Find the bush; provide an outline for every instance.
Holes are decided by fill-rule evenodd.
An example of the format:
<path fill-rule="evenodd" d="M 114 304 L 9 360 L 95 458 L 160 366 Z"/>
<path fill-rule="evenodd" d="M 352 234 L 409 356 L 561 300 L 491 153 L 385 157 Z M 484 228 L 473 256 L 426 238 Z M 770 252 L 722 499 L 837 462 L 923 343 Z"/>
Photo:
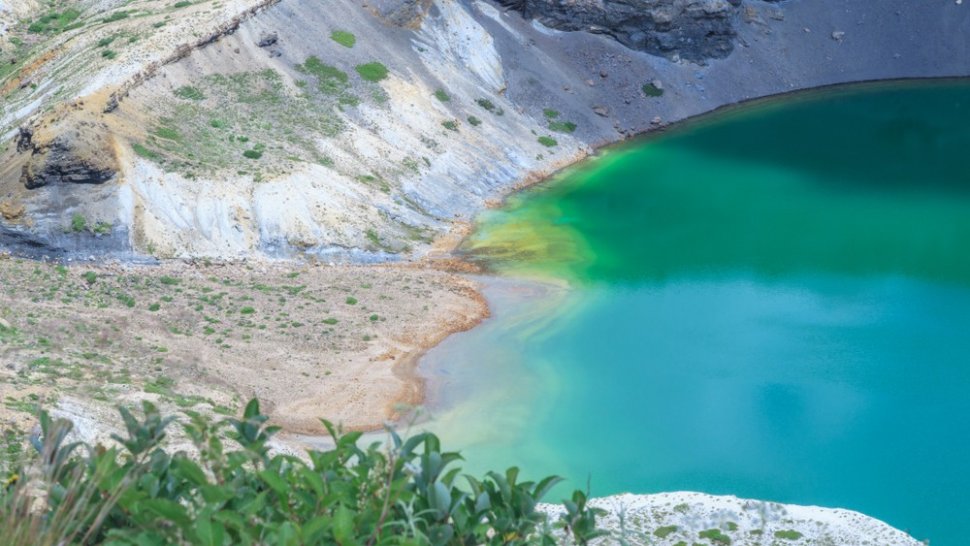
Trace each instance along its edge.
<path fill-rule="evenodd" d="M 188 100 L 200 101 L 206 98 L 201 90 L 192 86 L 183 86 L 177 89 L 176 89 L 174 93 L 177 97 Z"/>
<path fill-rule="evenodd" d="M 480 125 L 481 125 L 482 121 L 478 118 L 474 116 L 470 116 L 466 119 L 471 125 L 476 127 Z"/>
<path fill-rule="evenodd" d="M 560 480 L 553 476 L 537 482 L 520 481 L 518 468 L 459 480 L 460 454 L 442 451 L 438 437 L 425 432 L 405 440 L 389 429 L 387 445 L 358 446 L 362 432 L 344 434 L 324 420 L 335 444 L 331 451 L 308 451 L 307 461 L 290 455 L 271 454 L 268 444 L 279 427 L 268 426 L 256 400 L 252 400 L 241 417 L 213 421 L 189 410 L 182 426 L 199 454 L 195 457 L 161 447 L 173 417 L 163 417 L 151 402 L 142 402 L 141 418 L 120 407 L 127 434 L 114 437 L 119 446 L 107 448 L 65 442 L 73 424 L 40 412 L 40 436 L 31 440 L 39 455 L 14 468 L 5 488 L 0 489 L 0 544 L 201 544 L 478 545 L 556 545 L 555 527 L 581 545 L 606 533 L 596 529 L 596 517 L 603 512 L 587 507 L 585 494 L 575 491 L 559 521 L 551 522 L 535 506 Z"/>
<path fill-rule="evenodd" d="M 388 69 L 382 64 L 378 62 L 365 63 L 367 64 L 357 65 L 355 68 L 359 75 L 365 80 L 372 82 L 377 82 L 385 79 L 388 75 Z"/>
<path fill-rule="evenodd" d="M 577 127 L 575 123 L 569 122 L 557 121 L 553 121 L 548 123 L 548 127 L 550 130 L 562 133 L 570 133 L 574 132 Z"/>
<path fill-rule="evenodd" d="M 340 30 L 335 30 L 330 34 L 331 39 L 341 45 L 348 48 L 352 48 L 356 44 L 356 39 L 355 35 L 349 32 Z"/>
<path fill-rule="evenodd" d="M 70 227 L 72 232 L 81 232 L 87 230 L 87 221 L 85 217 L 79 213 L 74 213 L 72 216 L 71 223 Z"/>
<path fill-rule="evenodd" d="M 651 82 L 646 84 L 642 86 L 642 90 L 644 94 L 648 97 L 661 97 L 664 93 L 665 90 Z"/>
<path fill-rule="evenodd" d="M 548 147 L 554 147 L 558 145 L 558 142 L 554 139 L 550 137 L 546 136 L 540 136 L 537 140 L 541 145 Z"/>
<path fill-rule="evenodd" d="M 455 120 L 449 120 L 442 122 L 442 126 L 447 129 L 451 131 L 458 131 L 458 122 Z"/>
<path fill-rule="evenodd" d="M 450 96 L 445 90 L 441 89 L 437 89 L 434 93 L 434 95 L 438 100 L 442 102 L 446 102 L 450 101 Z"/>

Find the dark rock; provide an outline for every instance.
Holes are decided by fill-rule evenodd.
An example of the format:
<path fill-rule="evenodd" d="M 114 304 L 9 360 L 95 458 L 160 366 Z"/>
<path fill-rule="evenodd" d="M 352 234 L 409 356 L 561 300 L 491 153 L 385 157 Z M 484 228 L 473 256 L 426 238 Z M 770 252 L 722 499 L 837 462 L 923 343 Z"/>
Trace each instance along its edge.
<path fill-rule="evenodd" d="M 35 142 L 31 143 L 32 155 L 22 168 L 20 181 L 29 190 L 53 184 L 69 183 L 74 184 L 100 184 L 112 179 L 117 171 L 117 166 L 111 146 L 101 128 L 85 127 L 83 134 L 79 131 L 63 132 L 48 143 L 40 144 Z"/>
<path fill-rule="evenodd" d="M 274 45 L 279 41 L 278 35 L 275 31 L 270 33 L 262 32 L 257 42 L 257 46 L 261 48 L 268 47 Z"/>
<path fill-rule="evenodd" d="M 32 145 L 33 129 L 28 126 L 22 126 L 18 128 L 18 134 L 16 140 L 16 148 L 18 152 L 22 153 L 31 149 Z"/>
<path fill-rule="evenodd" d="M 535 19 L 548 27 L 568 31 L 583 31 L 609 35 L 630 48 L 668 57 L 677 56 L 695 62 L 707 59 L 725 57 L 733 51 L 736 32 L 732 24 L 741 6 L 741 0 L 503 0 L 503 5 L 521 12 L 525 17 Z"/>
<path fill-rule="evenodd" d="M 592 107 L 593 112 L 597 115 L 601 117 L 609 117 L 609 107 L 601 105 L 597 105 Z"/>

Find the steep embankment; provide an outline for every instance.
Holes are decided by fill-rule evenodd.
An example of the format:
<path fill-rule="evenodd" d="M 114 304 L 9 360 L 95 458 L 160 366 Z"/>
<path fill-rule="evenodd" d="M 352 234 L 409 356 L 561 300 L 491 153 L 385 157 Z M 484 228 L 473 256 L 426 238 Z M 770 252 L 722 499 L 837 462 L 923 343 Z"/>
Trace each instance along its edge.
<path fill-rule="evenodd" d="M 15 68 L 3 77 L 4 100 L 0 123 L 5 145 L 0 172 L 0 226 L 4 247 L 36 254 L 92 254 L 235 257 L 305 253 L 335 259 L 370 261 L 425 254 L 434 240 L 465 221 L 490 200 L 579 158 L 596 146 L 744 99 L 837 82 L 898 77 L 959 76 L 970 74 L 965 36 L 970 30 L 970 11 L 953 1 L 915 8 L 909 2 L 699 1 L 642 0 L 639 4 L 510 2 L 533 21 L 486 2 L 330 2 L 324 9 L 315 1 L 167 3 L 153 0 L 106 9 L 103 4 L 80 4 L 74 22 L 35 33 L 15 24 L 4 39 L 17 38 Z M 58 26 L 65 13 L 30 20 Z"/>

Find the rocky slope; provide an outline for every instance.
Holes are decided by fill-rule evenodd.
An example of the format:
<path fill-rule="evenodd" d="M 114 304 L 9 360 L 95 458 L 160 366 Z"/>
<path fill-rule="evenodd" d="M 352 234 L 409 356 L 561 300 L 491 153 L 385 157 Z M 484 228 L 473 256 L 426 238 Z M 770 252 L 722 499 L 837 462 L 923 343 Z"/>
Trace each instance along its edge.
<path fill-rule="evenodd" d="M 21 0 L 3 12 L 0 68 L 0 246 L 27 255 L 147 257 L 209 256 L 227 258 L 305 254 L 328 260 L 379 261 L 428 254 L 435 240 L 459 227 L 494 198 L 584 156 L 597 146 L 741 100 L 826 84 L 880 78 L 970 75 L 967 6 L 945 1 L 915 8 L 907 0 L 866 1 L 652 0 L 598 3 L 525 0 L 508 9 L 482 0 L 366 1 L 333 0 L 325 9 L 312 0 L 69 1 L 46 7 Z"/>

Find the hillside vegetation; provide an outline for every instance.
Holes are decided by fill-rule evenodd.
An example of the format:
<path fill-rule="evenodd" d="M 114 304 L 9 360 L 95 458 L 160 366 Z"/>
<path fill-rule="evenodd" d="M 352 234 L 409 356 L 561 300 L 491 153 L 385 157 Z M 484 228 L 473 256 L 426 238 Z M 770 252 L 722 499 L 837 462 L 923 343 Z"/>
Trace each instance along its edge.
<path fill-rule="evenodd" d="M 405 440 L 390 430 L 388 443 L 359 448 L 360 432 L 343 435 L 327 422 L 336 445 L 331 451 L 309 451 L 304 459 L 270 452 L 267 443 L 278 429 L 267 425 L 256 400 L 250 401 L 241 417 L 212 421 L 189 411 L 182 425 L 194 443 L 195 455 L 167 450 L 162 443 L 174 417 L 163 417 L 153 405 L 145 402 L 139 415 L 120 409 L 128 433 L 116 437 L 117 446 L 107 447 L 67 442 L 72 423 L 40 414 L 42 433 L 32 441 L 37 454 L 7 470 L 6 486 L 0 493 L 0 543 L 9 546 L 39 546 L 67 544 L 152 545 L 178 544 L 225 545 L 469 545 L 585 543 L 605 533 L 596 529 L 595 519 L 600 510 L 588 508 L 585 495 L 577 490 L 564 505 L 566 513 L 552 521 L 536 505 L 560 480 L 552 476 L 538 482 L 520 481 L 516 467 L 479 478 L 461 476 L 458 453 L 444 452 L 435 436 L 423 433 Z"/>

